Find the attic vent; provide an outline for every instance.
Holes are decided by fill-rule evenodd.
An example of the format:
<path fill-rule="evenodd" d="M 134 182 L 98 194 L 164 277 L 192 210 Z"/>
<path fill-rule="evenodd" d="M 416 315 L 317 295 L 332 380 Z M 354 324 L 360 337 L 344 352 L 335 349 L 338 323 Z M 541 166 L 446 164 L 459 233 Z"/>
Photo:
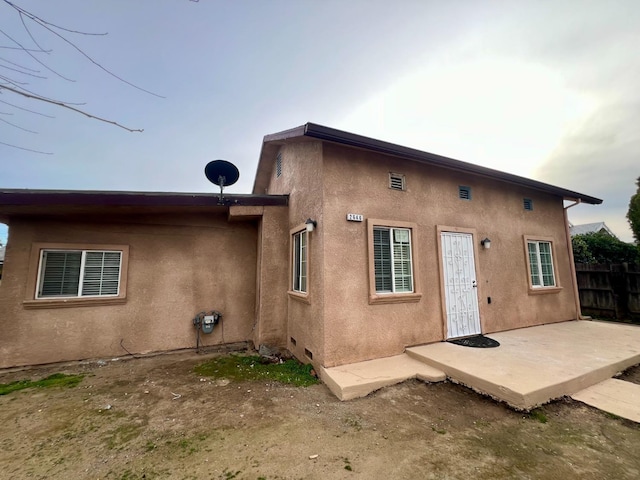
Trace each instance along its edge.
<path fill-rule="evenodd" d="M 392 189 L 405 191 L 406 187 L 405 176 L 401 174 L 393 173 L 389 173 L 389 188 Z"/>
<path fill-rule="evenodd" d="M 524 198 L 523 201 L 524 210 L 528 211 L 532 211 L 533 209 L 533 200 L 528 198 Z"/>
<path fill-rule="evenodd" d="M 276 158 L 276 177 L 279 178 L 282 174 L 282 155 L 279 153 Z"/>
<path fill-rule="evenodd" d="M 471 200 L 471 187 L 467 186 L 459 186 L 459 198 L 462 199 L 467 200 Z"/>

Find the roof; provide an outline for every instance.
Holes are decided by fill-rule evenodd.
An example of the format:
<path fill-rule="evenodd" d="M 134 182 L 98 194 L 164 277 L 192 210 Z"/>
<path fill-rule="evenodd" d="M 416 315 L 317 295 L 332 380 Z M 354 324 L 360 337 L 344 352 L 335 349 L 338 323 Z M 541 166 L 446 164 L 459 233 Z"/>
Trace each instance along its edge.
<path fill-rule="evenodd" d="M 207 211 L 225 209 L 231 206 L 287 206 L 289 197 L 285 195 L 238 195 L 224 194 L 223 203 L 219 204 L 219 195 L 208 193 L 178 193 L 156 192 L 114 191 L 41 190 L 18 189 L 0 189 L 0 221 L 14 215 L 117 212 L 118 213 L 146 213 L 182 211 L 186 208 Z"/>
<path fill-rule="evenodd" d="M 315 139 L 390 155 L 425 164 L 473 174 L 559 196 L 566 200 L 577 201 L 592 204 L 602 204 L 601 199 L 527 178 L 488 168 L 439 155 L 347 132 L 311 123 L 306 124 L 292 129 L 265 136 L 257 170 L 253 192 L 264 192 L 268 185 L 271 170 L 270 166 L 279 145 L 292 141 Z"/>
<path fill-rule="evenodd" d="M 584 224 L 576 225 L 570 225 L 570 232 L 571 236 L 586 234 L 591 233 L 596 233 L 604 231 L 604 232 L 613 237 L 617 238 L 617 236 L 606 226 L 605 222 L 597 222 L 593 223 Z"/>

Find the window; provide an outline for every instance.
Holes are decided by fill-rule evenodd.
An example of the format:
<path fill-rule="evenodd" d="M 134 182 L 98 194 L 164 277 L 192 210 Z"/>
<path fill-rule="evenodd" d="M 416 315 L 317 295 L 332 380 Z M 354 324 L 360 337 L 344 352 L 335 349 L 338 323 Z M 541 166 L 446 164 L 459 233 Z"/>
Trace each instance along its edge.
<path fill-rule="evenodd" d="M 375 292 L 383 293 L 413 292 L 413 278 L 411 252 L 411 230 L 407 228 L 396 228 L 374 227 L 373 232 L 374 265 L 375 277 Z"/>
<path fill-rule="evenodd" d="M 402 190 L 402 191 L 406 190 L 405 176 L 401 174 L 393 173 L 389 173 L 389 188 L 396 190 Z"/>
<path fill-rule="evenodd" d="M 467 186 L 459 186 L 459 198 L 462 199 L 467 200 L 471 200 L 471 187 Z"/>
<path fill-rule="evenodd" d="M 293 234 L 293 282 L 292 289 L 294 292 L 307 293 L 307 248 L 308 232 L 305 230 Z"/>
<path fill-rule="evenodd" d="M 418 225 L 411 222 L 369 218 L 367 222 L 368 267 L 369 279 L 369 304 L 387 304 L 396 303 L 419 302 L 422 296 L 419 284 L 419 278 L 416 274 L 414 265 L 420 265 L 419 258 L 419 244 L 414 241 Z"/>
<path fill-rule="evenodd" d="M 38 285 L 36 298 L 118 296 L 120 287 L 120 276 L 122 261 L 122 252 L 118 251 L 62 250 L 42 250 L 41 255 L 38 279 Z"/>
<path fill-rule="evenodd" d="M 527 240 L 527 247 L 529 263 L 531 285 L 533 288 L 550 287 L 556 287 L 552 253 L 552 245 L 550 241 L 545 241 Z"/>
<path fill-rule="evenodd" d="M 533 209 L 533 200 L 528 198 L 524 198 L 523 201 L 524 210 L 528 211 L 532 211 Z"/>

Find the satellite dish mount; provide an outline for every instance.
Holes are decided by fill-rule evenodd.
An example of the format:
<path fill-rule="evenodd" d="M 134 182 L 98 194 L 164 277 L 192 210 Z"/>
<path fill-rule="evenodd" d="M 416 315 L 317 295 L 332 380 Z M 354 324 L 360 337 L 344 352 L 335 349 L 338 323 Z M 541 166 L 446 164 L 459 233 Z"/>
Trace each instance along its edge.
<path fill-rule="evenodd" d="M 204 169 L 205 175 L 210 182 L 219 186 L 220 188 L 220 192 L 218 204 L 220 205 L 224 205 L 223 191 L 225 186 L 230 186 L 236 183 L 239 178 L 239 171 L 235 165 L 230 162 L 223 160 L 215 160 L 208 163 Z"/>

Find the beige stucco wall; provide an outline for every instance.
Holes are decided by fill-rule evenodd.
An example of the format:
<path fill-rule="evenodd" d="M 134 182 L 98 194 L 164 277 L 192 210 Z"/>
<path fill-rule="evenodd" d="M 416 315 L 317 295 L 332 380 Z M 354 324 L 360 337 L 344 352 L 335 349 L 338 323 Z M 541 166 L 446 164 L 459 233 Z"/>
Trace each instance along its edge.
<path fill-rule="evenodd" d="M 258 253 L 258 261 L 256 281 L 257 298 L 255 315 L 254 342 L 256 346 L 263 344 L 272 347 L 288 348 L 287 324 L 288 294 L 289 245 L 287 240 L 289 235 L 288 222 L 288 209 L 281 207 L 263 207 L 263 212 L 259 230 Z"/>
<path fill-rule="evenodd" d="M 483 334 L 539 324 L 575 319 L 576 315 L 561 198 L 471 175 L 330 144 L 323 144 L 323 186 L 324 310 L 324 363 L 326 367 L 401 353 L 406 346 L 444 340 L 445 332 L 438 246 L 438 226 L 458 227 L 475 233 L 479 309 Z M 417 227 L 413 235 L 414 273 L 422 295 L 418 302 L 370 305 L 366 218 L 416 223 Z M 533 295 L 529 293 L 524 241 L 524 235 L 553 238 L 556 268 L 556 279 L 562 290 L 553 294 Z M 406 175 L 407 191 L 396 191 L 388 188 L 389 171 Z M 465 201 L 458 198 L 458 185 L 472 187 L 472 201 Z M 345 221 L 347 213 L 363 214 L 365 219 L 362 223 Z M 534 211 L 523 210 L 523 197 L 534 199 Z M 479 241 L 487 236 L 492 240 L 491 250 L 483 250 Z"/>
<path fill-rule="evenodd" d="M 258 222 L 228 222 L 226 211 L 218 214 L 195 214 L 134 216 L 67 221 L 12 218 L 5 267 L 0 292 L 0 367 L 110 356 L 128 355 L 119 342 L 132 354 L 195 347 L 195 331 L 191 320 L 198 311 L 215 309 L 223 313 L 222 323 L 215 327 L 213 334 L 200 336 L 204 345 L 254 340 Z M 63 308 L 25 309 L 22 301 L 32 294 L 27 277 L 32 244 L 39 242 L 129 245 L 127 297 L 125 304 Z"/>
<path fill-rule="evenodd" d="M 323 243 L 324 222 L 322 209 L 323 191 L 322 144 L 318 142 L 302 142 L 282 145 L 279 151 L 282 159 L 282 175 L 276 178 L 275 163 L 272 168 L 268 190 L 268 194 L 289 194 L 287 235 L 271 241 L 285 242 L 287 249 L 287 290 L 291 290 L 291 230 L 302 228 L 306 219 L 311 218 L 319 222 L 316 230 L 308 235 L 308 295 L 302 296 L 288 292 L 287 297 L 287 325 L 288 337 L 287 348 L 303 362 L 311 362 L 317 365 L 324 365 L 324 318 L 324 261 L 325 249 Z M 263 284 L 262 289 L 269 288 L 267 284 Z M 312 353 L 312 359 L 304 351 Z"/>

